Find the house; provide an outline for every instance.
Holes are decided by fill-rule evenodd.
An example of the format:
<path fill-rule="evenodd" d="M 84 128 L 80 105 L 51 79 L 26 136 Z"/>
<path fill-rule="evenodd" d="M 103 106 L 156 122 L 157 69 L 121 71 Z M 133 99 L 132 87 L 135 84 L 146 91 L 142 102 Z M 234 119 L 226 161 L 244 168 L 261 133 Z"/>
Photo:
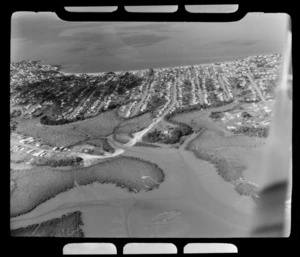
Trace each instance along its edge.
<path fill-rule="evenodd" d="M 41 151 L 34 153 L 33 156 L 37 157 L 41 155 L 44 151 L 45 150 L 41 150 Z"/>
<path fill-rule="evenodd" d="M 232 130 L 237 128 L 234 126 L 227 126 L 227 129 Z"/>

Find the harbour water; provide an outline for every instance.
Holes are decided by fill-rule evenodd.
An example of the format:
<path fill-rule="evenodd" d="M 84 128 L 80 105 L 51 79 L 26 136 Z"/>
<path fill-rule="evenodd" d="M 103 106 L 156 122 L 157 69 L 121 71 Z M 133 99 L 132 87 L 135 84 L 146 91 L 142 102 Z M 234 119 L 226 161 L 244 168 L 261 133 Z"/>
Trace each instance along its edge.
<path fill-rule="evenodd" d="M 53 13 L 20 13 L 13 14 L 12 21 L 11 54 L 11 60 L 20 60 L 24 59 L 41 60 L 47 64 L 57 64 L 62 65 L 62 70 L 66 72 L 83 73 L 133 70 L 190 65 L 218 62 L 230 61 L 252 55 L 278 53 L 282 53 L 285 37 L 285 14 L 273 14 L 249 13 L 241 21 L 225 23 L 206 23 L 184 22 L 169 23 L 165 22 L 101 22 L 97 23 L 73 22 L 62 21 Z"/>

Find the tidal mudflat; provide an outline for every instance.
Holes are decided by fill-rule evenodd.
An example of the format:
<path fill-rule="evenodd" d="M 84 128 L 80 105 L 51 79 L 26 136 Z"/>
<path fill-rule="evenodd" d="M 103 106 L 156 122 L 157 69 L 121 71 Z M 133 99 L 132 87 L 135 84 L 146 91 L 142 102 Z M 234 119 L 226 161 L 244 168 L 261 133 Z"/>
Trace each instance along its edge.
<path fill-rule="evenodd" d="M 11 236 L 18 237 L 84 237 L 81 227 L 83 225 L 80 211 L 75 212 L 66 214 L 61 216 L 61 218 L 55 218 L 38 224 L 34 224 L 24 227 L 16 229 L 11 229 Z"/>
<path fill-rule="evenodd" d="M 258 190 L 259 186 L 255 183 L 246 179 L 244 174 L 247 170 L 255 168 L 259 162 L 259 158 L 254 159 L 253 154 L 262 150 L 264 143 L 262 139 L 254 139 L 241 135 L 232 135 L 228 136 L 222 135 L 218 132 L 209 130 L 206 130 L 187 145 L 185 149 L 193 152 L 196 157 L 209 162 L 213 164 L 216 168 L 217 173 L 227 182 L 231 183 L 235 186 L 235 190 L 241 195 L 251 196 L 253 199 L 257 199 Z M 250 156 L 250 161 L 248 157 L 248 156 Z"/>
<path fill-rule="evenodd" d="M 134 193 L 141 191 L 148 191 L 158 187 L 164 180 L 164 176 L 163 172 L 157 165 L 137 158 L 130 157 L 116 157 L 89 167 L 83 168 L 75 168 L 72 170 L 64 170 L 52 169 L 49 167 L 37 167 L 27 170 L 12 170 L 11 173 L 12 186 L 11 191 L 11 217 L 20 215 L 30 211 L 40 204 L 72 188 L 77 185 L 86 185 L 95 182 L 103 184 L 110 183 Z"/>

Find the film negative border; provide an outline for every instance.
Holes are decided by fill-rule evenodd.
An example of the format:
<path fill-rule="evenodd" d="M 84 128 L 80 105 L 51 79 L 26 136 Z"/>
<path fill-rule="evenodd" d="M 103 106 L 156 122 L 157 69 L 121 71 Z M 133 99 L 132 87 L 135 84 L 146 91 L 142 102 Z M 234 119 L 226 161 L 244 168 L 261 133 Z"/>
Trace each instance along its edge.
<path fill-rule="evenodd" d="M 63 246 L 69 243 L 96 242 L 107 242 L 112 243 L 116 246 L 118 255 L 122 255 L 123 247 L 128 243 L 136 242 L 173 243 L 177 246 L 177 255 L 183 254 L 183 247 L 189 243 L 232 243 L 238 247 L 238 255 L 267 254 L 286 254 L 296 249 L 297 240 L 299 240 L 299 212 L 294 204 L 292 204 L 292 223 L 291 236 L 288 238 L 190 238 L 79 238 L 15 238 L 10 236 L 9 219 L 9 208 L 7 208 L 8 212 L 8 222 L 5 231 L 5 235 L 8 242 L 7 246 L 11 253 L 23 253 L 38 254 L 61 255 Z M 57 13 L 58 17 L 68 21 L 82 21 L 86 20 L 91 21 L 183 21 L 197 21 L 201 22 L 224 21 L 234 21 L 242 19 L 248 12 L 281 12 L 288 13 L 292 19 L 293 32 L 297 30 L 297 17 L 296 6 L 291 4 L 279 2 L 274 2 L 271 4 L 264 4 L 259 1 L 253 1 L 239 5 L 239 10 L 235 13 L 230 15 L 216 14 L 215 16 L 202 14 L 192 14 L 185 11 L 183 1 L 167 1 L 162 4 L 170 4 L 180 5 L 177 12 L 169 14 L 139 14 L 127 13 L 122 6 L 127 5 L 138 5 L 133 1 L 112 1 L 101 1 L 101 5 L 106 6 L 118 5 L 118 10 L 114 13 L 108 13 L 99 15 L 87 13 L 78 15 L 74 14 L 69 14 L 64 10 L 63 6 L 81 6 L 73 1 L 62 1 L 58 4 L 50 3 L 40 3 L 24 2 L 21 4 L 12 4 L 5 10 L 5 18 L 9 19 L 11 14 L 16 11 L 51 11 Z M 9 36 L 10 26 L 10 21 L 5 19 L 5 37 Z M 297 187 L 293 187 L 293 202 L 297 204 L 298 193 Z M 159 1 L 143 1 L 143 5 L 158 5 L 163 3 Z M 84 6 L 100 5 L 95 1 L 84 1 Z M 297 64 L 294 60 L 298 50 L 293 50 L 293 66 L 295 71 L 297 68 Z M 297 45 L 298 37 L 295 32 L 293 35 L 293 46 Z M 200 1 L 184 1 L 184 5 L 191 4 L 198 4 Z M 294 172 L 293 186 L 298 179 L 300 177 Z M 201 1 L 202 4 L 208 3 L 213 4 L 209 1 Z M 226 1 L 226 3 L 238 3 L 235 1 Z M 296 171 L 296 164 L 293 160 L 293 165 Z M 294 94 L 297 95 L 297 89 L 295 88 Z M 297 79 L 295 75 L 294 79 L 296 85 Z M 9 51 L 7 59 L 9 64 Z M 293 150 L 293 158 L 296 154 Z M 7 68 L 7 72 L 9 75 L 9 68 Z M 297 140 L 295 135 L 293 141 Z M 221 3 L 218 0 L 215 4 Z M 7 76 L 8 82 L 9 85 L 9 76 Z M 293 126 L 293 133 L 295 128 Z"/>

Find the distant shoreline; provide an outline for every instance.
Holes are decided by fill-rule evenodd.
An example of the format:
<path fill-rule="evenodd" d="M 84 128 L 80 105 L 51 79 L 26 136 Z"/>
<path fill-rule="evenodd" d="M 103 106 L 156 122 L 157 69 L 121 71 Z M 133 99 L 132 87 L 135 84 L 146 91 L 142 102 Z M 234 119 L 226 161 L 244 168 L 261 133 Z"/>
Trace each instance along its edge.
<path fill-rule="evenodd" d="M 93 76 L 102 75 L 111 72 L 113 72 L 117 74 L 128 72 L 140 72 L 149 70 L 150 68 L 146 69 L 134 70 L 114 71 L 98 72 L 87 72 L 89 73 L 81 72 L 69 72 L 59 71 L 63 74 L 68 75 L 80 75 L 84 74 Z M 176 68 L 184 68 L 192 66 L 200 66 L 211 65 L 215 63 L 228 63 L 236 61 L 237 60 L 231 60 L 233 61 L 229 61 L 219 62 L 220 61 L 208 63 L 194 64 L 187 65 L 171 66 L 161 67 L 151 68 L 154 70 L 173 69 Z M 247 58 L 246 56 L 245 58 Z"/>
<path fill-rule="evenodd" d="M 280 53 L 272 53 L 264 54 L 260 53 L 260 54 L 246 56 L 244 57 L 238 57 L 232 60 L 222 61 L 214 61 L 196 64 L 182 65 L 173 66 L 155 67 L 150 67 L 146 69 L 125 70 L 117 71 L 113 71 L 93 72 L 69 72 L 61 70 L 59 71 L 63 74 L 68 75 L 80 75 L 84 74 L 92 76 L 97 76 L 105 74 L 111 72 L 113 72 L 117 74 L 128 72 L 139 72 L 146 71 L 152 68 L 152 69 L 157 70 L 169 69 L 180 68 L 184 68 L 192 66 L 197 66 L 195 67 L 202 66 L 211 65 L 217 63 L 224 63 L 224 64 L 233 62 L 241 60 L 246 58 L 251 57 L 262 55 L 269 55 L 282 54 Z"/>

